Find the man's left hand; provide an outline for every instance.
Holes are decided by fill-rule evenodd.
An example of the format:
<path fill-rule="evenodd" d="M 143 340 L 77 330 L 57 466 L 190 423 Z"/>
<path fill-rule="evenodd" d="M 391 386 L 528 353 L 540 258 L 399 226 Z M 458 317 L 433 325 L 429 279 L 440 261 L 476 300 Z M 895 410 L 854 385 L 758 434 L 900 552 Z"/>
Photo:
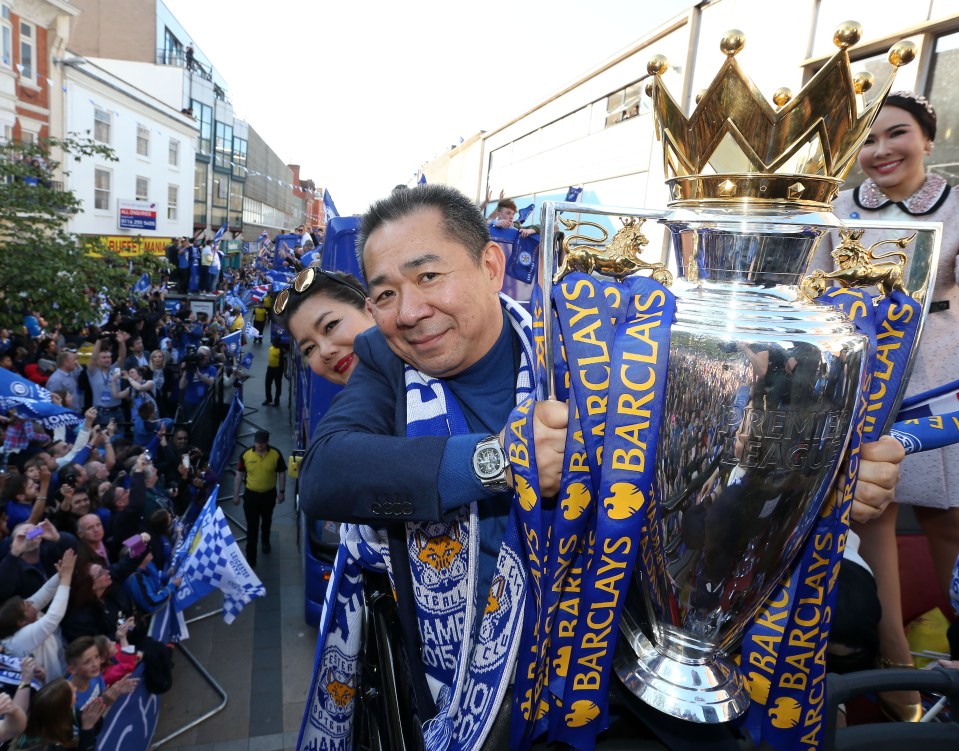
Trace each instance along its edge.
<path fill-rule="evenodd" d="M 860 466 L 851 515 L 854 521 L 862 523 L 878 518 L 894 499 L 896 487 L 900 478 L 900 466 L 905 456 L 905 450 L 899 442 L 890 436 L 883 436 L 878 441 L 862 444 L 860 454 Z"/>
<path fill-rule="evenodd" d="M 278 493 L 277 502 L 281 504 L 284 503 L 285 499 L 285 490 L 280 490 Z"/>

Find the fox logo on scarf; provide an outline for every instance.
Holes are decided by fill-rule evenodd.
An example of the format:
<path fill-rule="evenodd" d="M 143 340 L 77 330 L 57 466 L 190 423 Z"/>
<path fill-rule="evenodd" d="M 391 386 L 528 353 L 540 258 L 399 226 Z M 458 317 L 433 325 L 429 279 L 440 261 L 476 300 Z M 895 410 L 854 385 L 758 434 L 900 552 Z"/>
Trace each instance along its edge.
<path fill-rule="evenodd" d="M 464 547 L 460 539 L 461 532 L 458 526 L 453 526 L 448 533 L 441 533 L 434 536 L 429 536 L 421 530 L 416 530 L 413 538 L 416 546 L 415 554 L 418 559 L 436 572 L 441 578 L 461 578 L 466 575 L 465 562 L 459 555 Z"/>
<path fill-rule="evenodd" d="M 327 707 L 328 711 L 333 712 L 347 708 L 352 702 L 355 694 L 354 677 L 351 676 L 344 682 L 334 677 L 332 668 L 329 668 L 325 686 L 329 703 Z"/>

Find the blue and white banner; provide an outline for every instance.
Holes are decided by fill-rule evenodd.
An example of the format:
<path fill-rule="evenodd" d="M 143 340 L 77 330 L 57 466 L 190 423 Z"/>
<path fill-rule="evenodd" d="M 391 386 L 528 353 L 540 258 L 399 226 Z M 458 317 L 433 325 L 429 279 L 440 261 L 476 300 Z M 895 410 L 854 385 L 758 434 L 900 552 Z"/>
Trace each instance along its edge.
<path fill-rule="evenodd" d="M 134 286 L 133 291 L 139 294 L 145 293 L 150 288 L 150 278 L 148 273 L 144 272 Z"/>
<path fill-rule="evenodd" d="M 8 409 L 23 400 L 51 401 L 51 394 L 48 390 L 17 374 L 0 367 L 0 409 Z"/>
<path fill-rule="evenodd" d="M 217 231 L 214 236 L 213 242 L 215 248 L 225 233 L 228 229 L 228 223 L 224 223 Z"/>
<path fill-rule="evenodd" d="M 568 189 L 565 200 L 567 202 L 575 202 L 579 197 L 582 193 L 583 187 L 571 186 Z"/>
<path fill-rule="evenodd" d="M 528 218 L 532 213 L 535 207 L 535 204 L 531 204 L 523 208 L 518 211 L 516 217 L 516 221 L 521 224 L 525 223 Z"/>
<path fill-rule="evenodd" d="M 947 414 L 959 410 L 959 380 L 958 380 L 904 399 L 896 418 L 897 422 L 931 416 Z"/>
<path fill-rule="evenodd" d="M 189 549 L 177 574 L 185 584 L 217 588 L 223 593 L 223 620 L 227 623 L 232 623 L 246 605 L 255 599 L 266 595 L 266 589 L 240 551 L 223 511 L 214 502 L 212 513 L 203 513 L 194 525 Z M 182 611 L 181 601 L 178 595 L 176 607 Z"/>
<path fill-rule="evenodd" d="M 233 357 L 238 356 L 242 341 L 242 331 L 235 331 L 223 337 L 221 341 L 226 347 L 227 350 Z"/>
<path fill-rule="evenodd" d="M 107 713 L 97 739 L 97 751 L 141 751 L 150 748 L 158 722 L 161 702 L 160 697 L 149 692 L 143 679 L 145 666 L 140 662 L 130 675 L 141 680 L 136 688 L 131 694 L 120 696 Z M 169 601 L 152 617 L 148 632 L 149 636 L 162 643 L 177 642 L 187 637 L 179 632 L 178 615 Z"/>
<path fill-rule="evenodd" d="M 328 190 L 324 190 L 323 199 L 325 223 L 329 223 L 330 219 L 334 217 L 338 217 L 339 213 Z"/>

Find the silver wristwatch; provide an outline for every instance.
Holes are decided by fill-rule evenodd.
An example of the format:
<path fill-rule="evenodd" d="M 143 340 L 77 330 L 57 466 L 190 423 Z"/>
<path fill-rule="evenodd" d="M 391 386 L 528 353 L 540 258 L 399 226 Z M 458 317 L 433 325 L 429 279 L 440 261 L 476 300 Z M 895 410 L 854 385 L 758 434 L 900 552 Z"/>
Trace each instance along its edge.
<path fill-rule="evenodd" d="M 508 461 L 496 435 L 491 435 L 479 441 L 473 453 L 472 462 L 474 472 L 485 488 L 495 492 L 500 492 L 508 490 L 507 473 Z"/>

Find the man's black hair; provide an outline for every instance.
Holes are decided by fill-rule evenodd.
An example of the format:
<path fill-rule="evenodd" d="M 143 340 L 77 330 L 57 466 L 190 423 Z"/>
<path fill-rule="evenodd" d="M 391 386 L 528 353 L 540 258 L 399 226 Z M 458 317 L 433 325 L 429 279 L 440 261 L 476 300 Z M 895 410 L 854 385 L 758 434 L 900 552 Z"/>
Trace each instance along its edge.
<path fill-rule="evenodd" d="M 388 196 L 374 203 L 363 217 L 356 244 L 357 257 L 365 279 L 366 271 L 363 257 L 366 243 L 370 235 L 384 224 L 397 221 L 419 212 L 434 209 L 441 213 L 443 227 L 448 237 L 464 245 L 477 265 L 481 263 L 483 250 L 490 241 L 489 229 L 482 213 L 473 201 L 456 189 L 442 184 L 416 185 L 408 190 L 395 190 Z"/>

